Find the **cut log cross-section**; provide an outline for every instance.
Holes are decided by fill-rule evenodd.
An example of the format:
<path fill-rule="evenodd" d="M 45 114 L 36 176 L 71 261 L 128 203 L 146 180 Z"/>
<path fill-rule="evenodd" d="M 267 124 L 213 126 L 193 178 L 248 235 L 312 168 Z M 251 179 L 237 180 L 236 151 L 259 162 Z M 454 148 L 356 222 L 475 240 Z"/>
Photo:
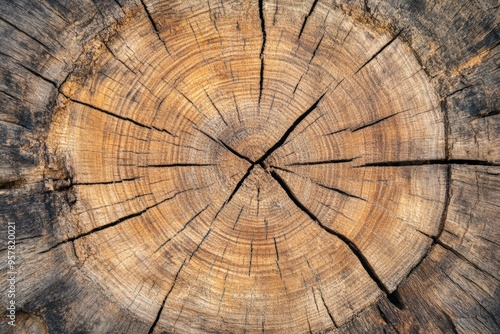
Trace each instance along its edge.
<path fill-rule="evenodd" d="M 409 37 L 412 26 L 391 22 L 388 4 L 381 3 L 379 19 L 367 0 L 359 7 L 327 1 L 142 1 L 95 5 L 103 22 L 89 21 L 92 34 L 78 33 L 80 52 L 64 46 L 56 55 L 72 63 L 63 77 L 51 79 L 26 66 L 28 71 L 52 88 L 49 124 L 39 137 L 43 144 L 43 160 L 21 184 L 4 182 L 6 192 L 25 187 L 49 197 L 50 214 L 42 234 L 22 242 L 31 245 L 22 266 L 29 268 L 46 263 L 49 279 L 28 268 L 19 283 L 43 282 L 38 290 L 27 294 L 18 304 L 26 305 L 17 320 L 26 330 L 113 333 L 267 332 L 280 333 L 380 331 L 405 332 L 415 328 L 396 321 L 410 311 L 400 294 L 421 294 L 428 272 L 418 271 L 423 264 L 465 260 L 498 286 L 498 274 L 473 263 L 478 259 L 462 254 L 453 237 L 463 232 L 460 223 L 449 223 L 457 204 L 457 181 L 468 178 L 465 164 L 483 165 L 493 177 L 497 161 L 472 160 L 453 151 L 449 106 L 437 86 L 441 77 L 425 68 Z M 447 306 L 437 306 L 448 325 L 418 324 L 418 315 L 408 316 L 418 329 L 433 331 L 460 328 L 447 312 Z M 492 305 L 485 327 L 499 325 Z M 482 201 L 478 196 L 471 210 L 476 210 Z M 82 298 L 80 307 L 67 299 Z M 88 29 L 75 22 L 75 31 Z"/>

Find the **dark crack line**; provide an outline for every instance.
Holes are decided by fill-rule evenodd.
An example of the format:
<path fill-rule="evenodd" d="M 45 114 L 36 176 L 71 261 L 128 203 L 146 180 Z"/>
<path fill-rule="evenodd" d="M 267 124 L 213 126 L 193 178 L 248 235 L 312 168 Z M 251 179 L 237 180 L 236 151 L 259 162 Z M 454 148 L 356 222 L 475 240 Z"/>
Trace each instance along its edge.
<path fill-rule="evenodd" d="M 154 30 L 158 38 L 163 44 L 167 53 L 169 56 L 171 55 L 169 50 L 165 41 L 160 35 L 159 29 L 158 28 L 156 24 L 151 15 L 147 6 L 144 2 L 144 0 L 140 0 L 142 5 L 144 8 L 148 18 L 151 23 Z"/>
<path fill-rule="evenodd" d="M 362 65 L 358 68 L 358 69 L 354 74 L 354 75 L 361 71 L 361 70 L 373 60 L 389 46 L 397 39 L 402 32 L 404 30 L 401 30 L 398 32 L 384 45 L 369 59 Z"/>
<path fill-rule="evenodd" d="M 253 246 L 254 238 L 252 237 L 250 248 L 250 252 L 249 267 L 248 275 L 250 278 L 252 266 L 253 254 Z"/>
<path fill-rule="evenodd" d="M 312 122 L 311 122 L 298 133 L 294 136 L 288 139 L 283 145 L 283 146 L 286 145 L 291 142 L 296 138 L 306 131 L 307 129 L 319 121 L 325 114 L 321 114 Z"/>
<path fill-rule="evenodd" d="M 313 297 L 314 302 L 318 313 L 319 313 L 319 308 L 315 294 L 315 292 L 314 287 L 311 287 L 311 289 Z"/>
<path fill-rule="evenodd" d="M 282 272 L 279 263 L 279 254 L 276 239 L 277 238 L 273 237 L 275 249 L 276 255 L 276 262 L 277 268 L 279 272 L 280 278 L 283 279 L 282 276 Z"/>
<path fill-rule="evenodd" d="M 103 43 L 106 48 L 113 57 L 125 67 L 132 73 L 137 76 L 137 73 L 131 68 L 123 61 L 119 58 L 117 56 L 111 49 L 107 44 L 108 43 Z"/>
<path fill-rule="evenodd" d="M 233 90 L 232 96 L 233 94 L 233 99 L 235 106 L 236 111 L 237 113 L 237 117 L 240 124 L 241 124 L 241 118 L 239 109 L 238 105 L 234 91 Z"/>
<path fill-rule="evenodd" d="M 320 39 L 317 45 L 312 54 L 312 56 L 309 61 L 306 73 L 309 71 L 309 67 L 315 57 L 322 42 L 324 38 L 324 34 L 323 34 Z"/>
<path fill-rule="evenodd" d="M 320 201 L 318 201 L 318 203 L 329 209 L 342 216 L 350 221 L 354 222 L 353 219 L 350 218 L 342 212 L 336 209 L 328 204 L 324 203 Z"/>
<path fill-rule="evenodd" d="M 409 166 L 432 165 L 460 165 L 483 166 L 500 166 L 500 164 L 492 162 L 479 160 L 455 159 L 436 159 L 432 160 L 419 160 L 397 161 L 381 162 L 369 163 L 357 166 L 354 168 L 367 167 L 404 167 Z"/>
<path fill-rule="evenodd" d="M 51 48 L 50 47 L 46 45 L 38 39 L 33 36 L 22 30 L 18 27 L 17 26 L 1 17 L 0 16 L 0 21 L 4 22 L 5 23 L 21 33 L 26 36 L 35 41 L 39 44 L 47 51 L 49 55 L 60 62 L 67 64 L 65 61 L 62 61 L 56 57 L 50 52 L 51 50 Z M 59 42 L 57 43 L 62 46 Z"/>
<path fill-rule="evenodd" d="M 193 256 L 197 253 L 203 243 L 209 235 L 213 229 L 209 228 L 208 232 L 205 234 L 200 242 L 197 246 L 195 250 L 192 253 L 189 258 L 189 260 L 191 260 Z"/>
<path fill-rule="evenodd" d="M 62 95 L 66 98 L 74 103 L 76 103 L 90 108 L 121 120 L 133 123 L 133 124 L 146 129 L 153 130 L 161 132 L 165 132 L 168 134 L 172 135 L 171 133 L 166 130 L 160 129 L 140 123 L 130 118 L 122 116 L 119 115 L 87 103 L 73 99 L 63 93 L 59 93 Z"/>
<path fill-rule="evenodd" d="M 195 41 L 197 45 L 198 50 L 206 66 L 206 67 L 210 69 L 210 67 L 206 59 L 202 50 L 201 49 L 196 33 L 193 28 L 191 23 L 189 21 L 189 25 L 194 36 L 195 40 Z M 199 30 L 199 27 L 197 23 L 197 27 Z"/>
<path fill-rule="evenodd" d="M 123 217 L 117 220 L 107 224 L 94 228 L 89 231 L 76 236 L 57 243 L 49 248 L 43 251 L 39 252 L 39 254 L 47 253 L 53 249 L 59 247 L 60 245 L 80 239 L 94 233 L 116 226 L 121 223 L 131 219 L 142 215 L 151 209 L 156 207 L 168 201 L 173 199 L 179 195 L 186 192 L 201 189 L 199 188 L 191 188 L 176 193 L 172 196 L 164 199 L 163 200 L 144 209 L 140 211 Z"/>
<path fill-rule="evenodd" d="M 176 87 L 174 87 L 174 90 L 178 92 L 186 101 L 192 105 L 199 114 L 208 119 L 209 117 L 204 114 L 193 101 L 189 98 L 181 91 Z"/>
<path fill-rule="evenodd" d="M 295 195 L 291 189 L 278 173 L 276 173 L 273 169 L 270 173 L 273 178 L 278 182 L 288 196 L 297 207 L 311 219 L 320 227 L 327 232 L 335 236 L 345 243 L 350 249 L 353 253 L 356 256 L 367 273 L 377 285 L 385 294 L 391 293 L 379 277 L 367 259 L 356 245 L 344 235 L 322 224 L 320 220 L 303 204 L 300 201 Z"/>
<path fill-rule="evenodd" d="M 445 318 L 449 325 L 449 327 L 453 334 L 459 334 L 459 332 L 457 330 L 457 328 L 450 315 L 445 311 L 441 308 L 438 308 L 441 312 Z"/>
<path fill-rule="evenodd" d="M 58 89 L 58 86 L 56 82 L 44 76 L 28 67 L 20 63 L 17 63 L 26 70 L 33 74 L 35 76 L 50 84 L 55 88 Z"/>
<path fill-rule="evenodd" d="M 222 258 L 223 260 L 228 247 L 231 240 L 232 235 L 237 225 L 243 211 L 244 207 L 245 206 L 242 206 L 236 219 L 231 230 L 230 234 L 228 238 L 221 256 L 221 260 Z"/>
<path fill-rule="evenodd" d="M 228 124 L 222 115 L 222 114 L 211 98 L 205 90 L 205 93 L 210 102 L 214 108 L 217 112 L 219 116 L 223 122 L 226 126 L 230 126 Z"/>
<path fill-rule="evenodd" d="M 264 218 L 264 224 L 266 235 L 266 239 L 268 239 L 268 232 L 269 226 L 267 218 Z"/>
<path fill-rule="evenodd" d="M 298 36 L 298 39 L 300 39 L 303 32 L 307 23 L 308 19 L 313 12 L 318 2 L 318 0 L 314 0 L 314 1 L 310 9 L 308 14 L 306 16 L 303 23 Z"/>
<path fill-rule="evenodd" d="M 313 181 L 315 184 L 322 188 L 336 192 L 344 196 L 361 200 L 367 202 L 366 199 L 363 198 L 346 192 L 342 190 L 337 188 L 324 185 L 315 181 Z"/>
<path fill-rule="evenodd" d="M 259 215 L 260 205 L 260 186 L 258 186 L 257 189 L 257 210 L 256 214 L 258 218 Z"/>
<path fill-rule="evenodd" d="M 263 165 L 264 161 L 277 149 L 284 144 L 287 139 L 290 135 L 296 128 L 309 114 L 316 109 L 318 105 L 326 94 L 325 91 L 313 105 L 297 118 L 295 122 L 294 122 L 277 142 L 259 159 L 254 163 L 257 164 Z"/>
<path fill-rule="evenodd" d="M 292 96 L 289 102 L 294 99 L 295 95 L 296 92 L 304 76 L 305 76 L 309 73 L 310 67 L 311 64 L 316 55 L 319 48 L 323 40 L 324 36 L 324 34 L 323 34 L 320 39 L 318 43 L 313 51 L 312 55 L 307 65 L 306 71 L 301 75 L 297 83 L 294 88 L 293 93 L 292 91 Z M 298 42 L 298 48 L 301 46 L 300 42 L 299 44 Z"/>
<path fill-rule="evenodd" d="M 259 91 L 259 97 L 258 101 L 259 111 L 260 113 L 260 108 L 263 89 L 264 79 L 264 68 L 265 64 L 264 59 L 264 53 L 266 45 L 267 33 L 266 35 L 265 24 L 264 12 L 263 5 L 263 0 L 259 0 L 258 2 L 259 6 L 259 16 L 261 24 L 262 38 L 262 44 L 260 54 L 261 65 L 260 68 Z"/>
<path fill-rule="evenodd" d="M 493 109 L 495 110 L 484 111 L 480 111 L 478 115 L 479 118 L 485 118 L 498 115 L 500 114 L 500 109 Z"/>
<path fill-rule="evenodd" d="M 348 163 L 360 158 L 361 157 L 354 157 L 356 158 L 344 159 L 335 159 L 322 161 L 304 162 L 297 162 L 288 164 L 285 166 L 299 166 L 318 165 L 331 164 L 344 163 Z"/>
<path fill-rule="evenodd" d="M 161 316 L 163 310 L 168 298 L 172 291 L 177 281 L 178 277 L 186 262 L 186 259 L 185 259 L 176 274 L 174 278 L 174 280 L 171 287 L 167 293 L 164 299 L 163 298 L 162 304 L 153 323 L 148 332 L 148 334 L 152 334 Z"/>
<path fill-rule="evenodd" d="M 167 168 L 186 167 L 200 167 L 217 166 L 217 164 L 206 164 L 186 163 L 177 163 L 175 164 L 167 164 L 147 165 L 139 165 L 136 167 L 141 168 Z"/>
<path fill-rule="evenodd" d="M 309 180 L 316 185 L 322 188 L 329 190 L 334 191 L 342 195 L 353 198 L 368 202 L 367 200 L 361 197 L 348 193 L 347 192 L 337 188 L 328 186 L 320 183 L 311 178 L 307 177 L 304 176 L 300 174 L 284 168 L 280 168 L 273 166 L 271 166 L 271 168 L 283 171 Z M 320 202 L 320 203 L 329 208 L 331 208 L 330 206 Z M 339 212 L 335 210 L 338 213 L 343 214 Z"/>
<path fill-rule="evenodd" d="M 225 293 L 226 289 L 226 283 L 229 271 L 229 269 L 227 269 L 226 272 L 224 279 L 223 288 L 219 302 L 217 314 L 217 316 L 220 312 L 220 310 Z"/>
<path fill-rule="evenodd" d="M 225 204 L 229 203 L 234 196 L 240 188 L 244 182 L 251 173 L 251 172 L 254 167 L 254 165 L 253 165 L 249 167 L 247 171 L 238 183 L 226 201 Z"/>
<path fill-rule="evenodd" d="M 350 128 L 346 128 L 342 129 L 328 133 L 322 136 L 329 136 L 337 134 L 343 132 L 351 130 L 352 131 Z"/>
<path fill-rule="evenodd" d="M 196 130 L 200 132 L 213 141 L 219 145 L 223 147 L 239 158 L 245 160 L 251 164 L 253 165 L 255 163 L 247 157 L 243 155 L 238 152 L 221 140 L 217 138 L 213 137 L 199 128 L 195 127 Z"/>
<path fill-rule="evenodd" d="M 453 254 L 458 258 L 471 266 L 475 269 L 487 275 L 495 280 L 495 281 L 500 282 L 500 280 L 495 276 L 489 272 L 484 269 L 483 269 L 456 250 L 451 247 L 440 240 L 436 238 L 434 238 L 434 243 L 442 247 Z"/>
<path fill-rule="evenodd" d="M 135 177 L 131 178 L 127 178 L 116 181 L 112 181 L 96 182 L 82 182 L 80 183 L 76 182 L 72 183 L 72 186 L 78 186 L 97 185 L 103 185 L 118 184 L 126 182 L 133 181 L 141 179 L 141 177 Z"/>
<path fill-rule="evenodd" d="M 392 329 L 398 334 L 400 334 L 400 333 L 397 329 L 388 318 L 387 316 L 382 310 L 379 304 L 377 304 L 377 308 L 383 321 Z"/>
<path fill-rule="evenodd" d="M 162 248 L 169 242 L 179 234 L 186 229 L 189 224 L 193 221 L 201 214 L 211 205 L 209 203 L 207 206 L 197 213 L 184 224 L 184 226 L 171 237 L 169 238 L 158 247 L 155 251 L 155 253 L 159 251 Z"/>
<path fill-rule="evenodd" d="M 373 122 L 369 123 L 353 129 L 350 131 L 353 133 L 361 130 L 371 126 L 375 125 L 393 117 L 397 115 L 402 112 L 398 112 L 398 113 L 393 114 L 377 120 Z"/>
<path fill-rule="evenodd" d="M 335 327 L 338 328 L 338 326 L 330 310 L 327 305 L 323 295 L 322 292 L 321 288 L 317 289 L 319 290 L 320 296 L 323 304 L 328 314 L 328 315 L 332 322 Z"/>
<path fill-rule="evenodd" d="M 8 92 L 0 89 L 0 92 L 6 95 L 15 100 L 19 100 L 17 101 L 21 100 L 19 98 L 12 95 Z"/>
<path fill-rule="evenodd" d="M 244 208 L 244 206 L 242 206 L 239 212 L 234 224 L 232 228 L 232 231 L 234 231 L 237 225 L 237 223 L 238 223 Z"/>

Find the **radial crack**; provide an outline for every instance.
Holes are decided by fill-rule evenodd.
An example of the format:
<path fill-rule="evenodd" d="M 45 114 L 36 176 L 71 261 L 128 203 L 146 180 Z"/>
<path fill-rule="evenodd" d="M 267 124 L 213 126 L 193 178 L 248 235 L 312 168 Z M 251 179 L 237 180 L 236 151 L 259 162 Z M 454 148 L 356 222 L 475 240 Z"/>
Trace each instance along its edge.
<path fill-rule="evenodd" d="M 183 227 L 159 246 L 155 251 L 155 253 L 158 251 L 169 242 L 179 234 L 186 229 L 189 224 L 193 221 L 211 205 L 209 203 L 207 206 L 197 213 L 185 223 Z"/>
<path fill-rule="evenodd" d="M 58 87 L 57 83 L 54 81 L 50 79 L 49 79 L 37 72 L 28 67 L 27 67 L 20 63 L 17 64 L 19 65 L 37 77 L 43 80 L 52 85 L 57 89 Z"/>
<path fill-rule="evenodd" d="M 167 164 L 147 165 L 140 165 L 136 167 L 143 168 L 166 168 L 185 167 L 202 167 L 213 166 L 217 166 L 217 164 L 205 164 L 187 163 L 177 163 L 173 164 Z"/>
<path fill-rule="evenodd" d="M 375 121 L 361 126 L 353 129 L 350 131 L 353 133 L 368 127 L 375 125 L 393 117 L 399 114 L 400 112 L 393 114 L 380 119 Z"/>
<path fill-rule="evenodd" d="M 255 165 L 253 165 L 249 167 L 247 171 L 241 179 L 236 186 L 233 191 L 228 198 L 225 203 L 229 203 L 234 196 L 242 185 L 246 179 L 250 174 L 254 166 Z"/>
<path fill-rule="evenodd" d="M 252 237 L 250 248 L 250 252 L 249 267 L 248 276 L 252 275 L 251 274 L 252 263 L 253 255 L 253 244 L 254 238 Z"/>
<path fill-rule="evenodd" d="M 175 285 L 177 281 L 178 277 L 186 262 L 186 259 L 185 259 L 176 274 L 174 278 L 174 280 L 170 288 L 162 302 L 162 303 L 155 319 L 153 323 L 148 332 L 148 334 L 152 334 L 154 330 L 157 325 L 158 322 L 167 300 Z"/>
<path fill-rule="evenodd" d="M 127 178 L 116 181 L 112 181 L 94 182 L 85 182 L 77 183 L 79 182 L 72 183 L 73 186 L 77 186 L 96 185 L 101 185 L 118 184 L 126 182 L 133 181 L 140 179 L 142 178 L 140 177 L 134 177 L 132 178 Z"/>
<path fill-rule="evenodd" d="M 398 31 L 393 37 L 374 54 L 373 54 L 371 58 L 367 60 L 364 64 L 360 66 L 356 72 L 353 74 L 357 74 L 359 72 L 368 64 L 373 60 L 390 45 L 397 39 L 403 30 Z"/>
<path fill-rule="evenodd" d="M 259 111 L 261 102 L 263 88 L 264 72 L 264 53 L 266 44 L 266 40 L 267 36 L 265 28 L 265 23 L 263 5 L 263 0 L 259 0 L 258 5 L 259 3 L 259 16 L 261 24 L 262 38 L 262 44 L 260 54 L 261 65 L 260 68 L 259 92 L 259 97 L 258 101 Z"/>
<path fill-rule="evenodd" d="M 271 170 L 270 174 L 281 186 L 285 192 L 295 205 L 320 227 L 327 232 L 335 236 L 345 243 L 350 249 L 353 253 L 356 256 L 367 273 L 377 285 L 385 294 L 391 293 L 379 277 L 367 259 L 356 245 L 344 235 L 326 226 L 303 204 L 299 200 L 284 180 L 273 170 Z"/>
<path fill-rule="evenodd" d="M 354 157 L 356 158 L 344 159 L 335 159 L 322 161 L 304 162 L 297 162 L 288 164 L 285 166 L 299 166 L 316 165 L 331 164 L 342 163 L 346 163 L 351 162 L 355 160 L 361 158 L 359 157 Z"/>
<path fill-rule="evenodd" d="M 217 138 L 213 137 L 207 133 L 200 129 L 195 127 L 195 129 L 203 134 L 210 139 L 223 147 L 232 153 L 236 156 L 248 162 L 253 165 L 254 163 L 252 160 L 247 157 L 243 155 L 238 152 L 221 140 Z"/>
<path fill-rule="evenodd" d="M 288 129 L 278 141 L 266 152 L 265 152 L 263 156 L 254 163 L 262 165 L 267 158 L 277 149 L 284 143 L 289 136 L 296 128 L 310 113 L 316 109 L 318 105 L 326 94 L 325 91 L 314 104 L 296 119 L 296 120 Z"/>
<path fill-rule="evenodd" d="M 321 288 L 317 289 L 319 290 L 320 296 L 324 306 L 328 314 L 328 315 L 332 322 L 334 326 L 338 328 L 338 326 L 335 320 L 334 319 L 333 315 L 332 315 L 330 310 L 327 305 L 323 295 L 322 292 Z"/>
<path fill-rule="evenodd" d="M 222 114 L 211 98 L 205 90 L 205 93 L 210 102 L 214 108 L 217 112 L 219 116 L 222 120 L 225 125 L 228 126 L 229 126 L 228 124 L 222 115 Z"/>
<path fill-rule="evenodd" d="M 144 2 L 144 0 L 140 0 L 142 5 L 144 8 L 148 18 L 150 21 L 155 32 L 159 39 L 163 44 L 167 53 L 169 56 L 171 55 L 169 50 L 165 41 L 160 35 L 159 29 L 158 28 L 156 24 L 151 15 L 147 6 Z"/>
<path fill-rule="evenodd" d="M 197 252 L 200 248 L 203 243 L 209 235 L 211 233 L 212 229 L 210 228 L 206 234 L 205 234 L 200 242 L 197 246 L 196 248 L 191 254 L 189 259 L 191 260 L 191 259 Z"/>
<path fill-rule="evenodd" d="M 201 189 L 199 188 L 190 188 L 176 193 L 170 197 L 166 198 L 161 201 L 154 204 L 140 211 L 123 217 L 110 223 L 94 228 L 89 231 L 76 236 L 57 243 L 51 247 L 43 251 L 39 252 L 39 254 L 47 253 L 51 250 L 60 246 L 60 245 L 80 239 L 89 235 L 115 226 L 121 223 L 136 217 L 140 216 L 145 213 L 151 209 L 160 205 L 164 203 L 169 200 L 173 199 L 179 195 L 186 192 Z"/>
<path fill-rule="evenodd" d="M 361 165 L 355 167 L 355 168 L 362 167 L 402 167 L 409 166 L 432 165 L 463 165 L 486 166 L 500 166 L 500 164 L 488 161 L 477 160 L 459 159 L 430 159 L 428 160 L 416 160 L 396 161 L 380 162 L 368 163 Z"/>
<path fill-rule="evenodd" d="M 277 268 L 279 272 L 280 277 L 282 280 L 282 273 L 279 263 L 279 255 L 276 239 L 277 238 L 273 237 L 275 249 L 276 255 L 276 262 Z"/>
<path fill-rule="evenodd" d="M 346 192 L 342 190 L 337 188 L 324 185 L 319 183 L 315 181 L 313 181 L 315 184 L 322 188 L 333 191 L 345 196 L 361 200 L 366 202 L 366 200 L 365 199 L 360 197 Z"/>
<path fill-rule="evenodd" d="M 318 2 L 318 0 L 314 0 L 314 1 L 310 9 L 308 14 L 306 16 L 303 23 L 298 36 L 298 39 L 300 39 L 305 27 L 307 23 L 308 19 L 313 12 Z"/>
<path fill-rule="evenodd" d="M 130 122 L 140 127 L 152 130 L 160 131 L 161 132 L 165 132 L 171 135 L 173 135 L 171 133 L 166 130 L 156 128 L 156 127 L 149 126 L 136 121 L 130 118 L 119 115 L 98 107 L 85 102 L 73 99 L 61 92 L 60 94 L 62 95 L 66 98 L 74 103 L 76 103 L 87 107 L 103 113 L 107 115 L 111 116 L 124 121 Z"/>

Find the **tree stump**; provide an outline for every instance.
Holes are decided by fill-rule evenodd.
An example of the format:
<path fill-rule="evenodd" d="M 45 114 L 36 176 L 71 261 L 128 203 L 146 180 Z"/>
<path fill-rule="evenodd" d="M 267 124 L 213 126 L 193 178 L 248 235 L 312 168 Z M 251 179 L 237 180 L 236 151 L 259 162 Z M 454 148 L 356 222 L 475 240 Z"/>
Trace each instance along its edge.
<path fill-rule="evenodd" d="M 41 333 L 228 333 L 259 332 L 286 333 L 414 333 L 494 333 L 500 330 L 499 256 L 500 172 L 498 47 L 500 39 L 498 4 L 494 1 L 294 1 L 290 0 L 222 1 L 30 1 L 1 1 L 1 113 L 2 161 L 0 193 L 3 243 L 2 269 L 13 282 L 2 284 L 2 304 L 7 308 L 0 332 Z M 8 308 L 15 304 L 15 328 Z"/>

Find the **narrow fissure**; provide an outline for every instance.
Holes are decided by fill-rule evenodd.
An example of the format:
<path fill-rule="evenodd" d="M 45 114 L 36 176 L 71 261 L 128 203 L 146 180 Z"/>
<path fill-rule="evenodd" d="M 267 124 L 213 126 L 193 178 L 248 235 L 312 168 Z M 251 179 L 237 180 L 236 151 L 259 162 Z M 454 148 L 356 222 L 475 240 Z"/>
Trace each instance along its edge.
<path fill-rule="evenodd" d="M 205 90 L 205 93 L 210 102 L 214 108 L 217 112 L 219 116 L 223 122 L 226 126 L 229 126 L 225 119 L 224 118 L 222 114 L 211 98 Z"/>
<path fill-rule="evenodd" d="M 162 304 L 153 323 L 148 332 L 148 334 L 154 333 L 153 332 L 161 316 L 161 314 L 163 310 L 167 300 L 175 285 L 177 281 L 178 277 L 186 262 L 186 259 L 185 259 L 176 274 L 174 278 L 174 280 L 171 287 L 167 293 L 165 297 L 162 302 Z"/>
<path fill-rule="evenodd" d="M 338 326 L 330 310 L 327 305 L 322 292 L 321 288 L 319 288 L 319 291 L 322 302 L 326 310 L 328 315 L 332 322 L 335 327 L 338 328 Z"/>
<path fill-rule="evenodd" d="M 479 160 L 459 159 L 431 159 L 429 160 L 418 160 L 396 161 L 382 162 L 368 163 L 361 165 L 355 167 L 355 168 L 362 167 L 403 167 L 407 166 L 430 165 L 463 165 L 486 166 L 500 166 L 500 164 L 488 161 Z"/>
<path fill-rule="evenodd" d="M 353 253 L 359 260 L 361 264 L 367 273 L 377 285 L 385 294 L 389 294 L 390 292 L 385 285 L 378 276 L 373 268 L 367 259 L 359 249 L 353 242 L 343 235 L 333 230 L 322 224 L 316 216 L 306 207 L 300 201 L 295 195 L 291 189 L 281 177 L 273 169 L 270 173 L 273 178 L 279 183 L 293 203 L 311 219 L 316 223 L 324 230 L 329 233 L 337 237 L 342 241 L 350 248 Z"/>
<path fill-rule="evenodd" d="M 263 5 L 263 0 L 259 0 L 259 15 L 261 24 L 262 38 L 262 44 L 260 54 L 261 65 L 260 68 L 259 91 L 259 97 L 258 101 L 259 111 L 260 113 L 260 107 L 262 96 L 263 89 L 264 71 L 265 62 L 264 61 L 264 54 L 266 43 L 267 36 L 265 28 L 265 23 Z"/>
<path fill-rule="evenodd" d="M 137 126 L 151 130 L 155 130 L 161 132 L 165 132 L 171 135 L 172 135 L 169 131 L 146 125 L 137 121 L 133 119 L 116 114 L 88 103 L 77 100 L 74 99 L 68 96 L 61 92 L 59 93 L 69 100 L 74 103 L 82 105 L 92 109 L 98 111 L 115 118 L 132 123 Z"/>
<path fill-rule="evenodd" d="M 300 30 L 298 37 L 298 39 L 300 39 L 303 32 L 307 23 L 308 19 L 313 12 L 318 2 L 318 0 L 314 0 L 310 9 L 308 13 L 305 18 Z"/>
<path fill-rule="evenodd" d="M 185 192 L 202 189 L 200 188 L 189 188 L 191 189 L 184 190 L 176 193 L 170 197 L 166 198 L 161 201 L 150 206 L 140 211 L 123 217 L 117 220 L 107 224 L 94 228 L 89 231 L 84 233 L 57 243 L 49 248 L 43 251 L 39 252 L 39 254 L 47 253 L 53 249 L 59 247 L 60 245 L 80 239 L 89 235 L 115 226 L 121 223 L 131 219 L 142 215 L 149 210 L 162 204 L 169 200 L 173 199 L 179 195 Z"/>
<path fill-rule="evenodd" d="M 259 165 L 263 166 L 265 160 L 277 149 L 284 143 L 289 136 L 296 128 L 310 113 L 316 109 L 318 105 L 326 94 L 325 91 L 313 105 L 297 118 L 295 122 L 294 122 L 277 142 L 267 151 L 265 153 L 262 157 L 254 163 Z"/>
<path fill-rule="evenodd" d="M 144 2 L 144 0 L 140 0 L 142 5 L 144 8 L 148 18 L 151 23 L 154 30 L 159 39 L 163 44 L 167 53 L 169 56 L 171 55 L 169 50 L 165 41 L 160 35 L 159 29 L 158 28 L 156 24 L 151 15 L 147 6 Z"/>
<path fill-rule="evenodd" d="M 355 160 L 361 158 L 359 157 L 354 157 L 356 158 L 344 159 L 335 159 L 322 161 L 304 162 L 299 162 L 287 164 L 286 166 L 299 166 L 316 165 L 331 164 L 342 163 L 346 163 L 351 162 Z"/>
<path fill-rule="evenodd" d="M 158 251 L 174 238 L 179 234 L 186 229 L 189 224 L 193 221 L 201 214 L 210 206 L 210 204 L 197 213 L 185 223 L 183 227 L 159 246 L 155 251 L 155 253 Z"/>
<path fill-rule="evenodd" d="M 143 168 L 166 168 L 185 167 L 202 167 L 217 166 L 217 164 L 204 164 L 198 163 L 200 164 L 194 163 L 177 163 L 173 164 L 167 164 L 147 165 L 140 165 L 136 167 Z"/>
<path fill-rule="evenodd" d="M 237 184 L 233 191 L 230 195 L 225 203 L 229 203 L 234 196 L 242 185 L 251 172 L 254 167 L 254 165 L 253 165 L 249 167 L 247 171 Z"/>
<path fill-rule="evenodd" d="M 236 156 L 248 162 L 253 165 L 254 163 L 252 160 L 238 152 L 221 140 L 212 136 L 200 129 L 195 127 L 196 130 L 200 132 L 213 141 L 226 149 Z"/>
<path fill-rule="evenodd" d="M 353 74 L 356 74 L 361 71 L 361 70 L 373 60 L 382 52 L 396 40 L 399 36 L 403 30 L 398 31 L 393 37 L 374 54 L 373 54 L 371 58 L 367 60 L 364 64 L 360 66 L 356 72 Z"/>
<path fill-rule="evenodd" d="M 353 133 L 361 130 L 366 128 L 380 123 L 395 116 L 399 114 L 401 112 L 397 112 L 397 113 L 387 116 L 375 121 L 361 126 L 353 129 L 350 131 Z"/>

